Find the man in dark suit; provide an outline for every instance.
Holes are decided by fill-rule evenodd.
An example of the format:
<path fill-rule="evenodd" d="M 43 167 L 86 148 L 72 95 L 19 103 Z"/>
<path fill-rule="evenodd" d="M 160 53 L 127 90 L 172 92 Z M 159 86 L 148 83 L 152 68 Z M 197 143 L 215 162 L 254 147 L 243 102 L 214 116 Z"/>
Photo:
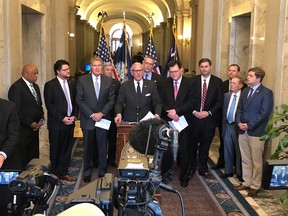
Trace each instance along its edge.
<path fill-rule="evenodd" d="M 116 160 L 116 151 L 117 131 L 117 127 L 114 121 L 111 121 L 111 123 L 108 134 L 108 154 L 107 163 L 112 166 L 115 167 L 116 167 L 115 158 Z M 110 77 L 113 78 L 113 76 L 114 66 L 109 62 L 107 62 L 103 64 L 103 72 L 105 75 Z M 117 98 L 120 86 L 121 86 L 121 82 L 118 80 L 114 78 L 113 81 L 115 96 L 115 98 Z M 111 119 L 114 119 L 115 115 L 114 108 L 116 106 L 114 106 L 110 113 L 111 117 Z"/>
<path fill-rule="evenodd" d="M 103 177 L 105 174 L 107 166 L 107 162 L 106 158 L 107 154 L 107 138 L 108 130 L 99 127 L 95 127 L 95 123 L 100 121 L 103 119 L 110 120 L 110 113 L 113 108 L 115 101 L 113 79 L 103 74 L 102 73 L 103 61 L 97 57 L 93 57 L 90 61 L 91 69 L 91 73 L 80 77 L 77 82 L 76 102 L 80 110 L 80 125 L 83 131 L 84 145 L 84 182 L 90 182 L 93 165 L 92 154 L 96 154 L 95 149 L 97 149 L 97 153 L 99 165 L 99 177 Z"/>
<path fill-rule="evenodd" d="M 143 67 L 141 63 L 137 62 L 132 65 L 131 69 L 133 77 L 133 80 L 126 81 L 120 86 L 119 93 L 115 107 L 115 112 L 116 116 L 114 120 L 116 124 L 120 124 L 122 120 L 130 122 L 137 122 L 141 120 L 150 110 L 154 114 L 157 119 L 161 116 L 162 107 L 158 91 L 155 83 L 149 80 L 143 80 Z M 121 116 L 123 112 L 123 117 Z M 139 88 L 139 91 L 136 89 Z"/>
<path fill-rule="evenodd" d="M 21 154 L 21 158 L 24 167 L 34 158 L 39 158 L 39 131 L 44 123 L 44 114 L 42 106 L 42 101 L 39 87 L 36 83 L 38 76 L 38 70 L 36 65 L 32 64 L 25 64 L 22 70 L 22 77 L 15 82 L 10 88 L 8 92 L 8 96 L 9 100 L 15 102 L 18 116 L 20 121 L 21 128 L 20 129 L 20 142 L 19 146 Z"/>
<path fill-rule="evenodd" d="M 163 76 L 162 76 L 158 74 L 153 71 L 155 61 L 153 57 L 151 56 L 145 56 L 143 62 L 143 68 L 144 72 L 143 79 L 150 80 L 154 81 L 157 85 L 157 87 L 161 80 L 163 80 Z"/>
<path fill-rule="evenodd" d="M 20 124 L 18 118 L 15 104 L 0 98 L 0 123 L 1 121 L 0 130 L 0 169 L 7 169 L 20 170 L 23 168 L 21 160 L 19 160 L 19 149 L 17 148 L 19 144 Z M 7 216 L 7 206 L 9 202 L 12 202 L 12 196 L 9 189 L 7 185 L 3 186 L 0 186 L 1 193 L 0 200 L 0 215 Z"/>
<path fill-rule="evenodd" d="M 191 110 L 192 106 L 192 93 L 191 84 L 189 79 L 183 76 L 184 71 L 182 65 L 179 61 L 173 60 L 168 65 L 170 77 L 162 81 L 159 86 L 159 91 L 163 107 L 161 116 L 164 120 L 169 121 L 178 121 L 180 116 L 184 116 L 189 123 L 192 116 Z M 182 187 L 188 187 L 188 182 L 189 170 L 191 162 L 191 155 L 189 154 L 190 142 L 190 131 L 189 127 L 187 127 L 181 131 L 179 135 L 179 150 L 181 170 L 180 175 L 180 181 Z M 171 168 L 173 160 L 170 147 L 164 154 L 162 165 L 162 174 L 166 174 L 170 167 Z"/>
<path fill-rule="evenodd" d="M 212 66 L 211 60 L 207 58 L 204 58 L 199 61 L 199 66 L 201 74 L 196 76 L 192 77 L 193 82 L 192 97 L 193 103 L 192 112 L 193 114 L 191 122 L 192 132 L 191 130 L 192 142 L 192 164 L 191 171 L 193 175 L 197 168 L 197 159 L 198 157 L 199 174 L 207 178 L 212 178 L 208 171 L 208 167 L 207 163 L 208 161 L 209 149 L 215 133 L 215 129 L 217 126 L 223 100 L 223 96 L 222 81 L 221 79 L 211 74 Z M 199 148 L 199 154 L 197 158 L 197 152 Z"/>
<path fill-rule="evenodd" d="M 61 179 L 69 181 L 74 181 L 77 179 L 74 177 L 69 175 L 68 172 L 73 144 L 73 139 L 75 123 L 76 118 L 78 115 L 78 109 L 75 102 L 76 88 L 75 82 L 69 81 L 70 75 L 70 68 L 69 63 L 65 60 L 58 60 L 54 65 L 54 71 L 56 77 L 46 83 L 44 87 L 44 97 L 46 106 L 48 113 L 48 126 L 49 134 L 50 150 L 51 172 L 58 176 Z"/>
<path fill-rule="evenodd" d="M 243 80 L 239 76 L 235 76 L 235 77 L 231 79 L 230 90 L 224 94 L 223 112 L 222 127 L 223 131 L 222 132 L 222 136 L 224 140 L 224 146 L 225 168 L 225 172 L 222 176 L 222 178 L 233 177 L 233 167 L 235 163 L 235 172 L 237 176 L 242 176 L 241 156 L 239 147 L 238 138 L 238 127 L 235 123 L 235 116 L 236 110 L 239 100 L 241 94 L 241 90 L 243 86 Z"/>
<path fill-rule="evenodd" d="M 263 163 L 264 142 L 259 139 L 264 133 L 266 125 L 269 119 L 273 106 L 273 94 L 271 90 L 265 87 L 262 83 L 265 73 L 264 69 L 257 67 L 255 67 L 248 70 L 247 80 L 247 84 L 252 87 L 243 90 L 237 109 L 236 118 L 236 123 L 239 128 L 239 143 L 242 160 L 243 183 L 235 188 L 239 190 L 249 190 L 248 196 L 255 197 L 258 193 L 261 186 Z"/>
<path fill-rule="evenodd" d="M 219 154 L 219 156 L 216 165 L 211 169 L 217 169 L 224 168 L 225 163 L 224 158 L 224 143 L 222 135 L 223 134 L 222 129 L 222 121 L 223 117 L 221 116 L 219 119 L 219 123 L 218 127 L 220 139 Z M 233 77 L 240 76 L 240 66 L 236 64 L 231 64 L 230 66 L 229 64 L 227 75 L 228 75 L 228 79 L 224 81 L 223 80 L 222 86 L 223 84 L 223 90 L 224 94 L 230 91 L 230 84 Z M 247 84 L 243 83 L 243 85 L 242 90 L 247 87 Z M 243 175 L 238 175 L 237 173 L 237 177 L 241 179 L 241 176 Z M 221 113 L 222 115 L 222 112 Z"/>

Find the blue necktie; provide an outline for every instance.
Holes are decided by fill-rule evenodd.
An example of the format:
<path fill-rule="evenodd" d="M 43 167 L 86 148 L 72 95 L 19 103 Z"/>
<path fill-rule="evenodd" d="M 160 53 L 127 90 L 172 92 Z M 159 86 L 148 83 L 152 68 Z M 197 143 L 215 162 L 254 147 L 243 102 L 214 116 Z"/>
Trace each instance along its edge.
<path fill-rule="evenodd" d="M 96 77 L 95 82 L 95 91 L 97 99 L 99 98 L 99 95 L 100 89 L 98 81 L 98 77 Z"/>
<path fill-rule="evenodd" d="M 251 98 L 253 94 L 254 90 L 255 89 L 251 88 L 249 94 L 247 98 Z"/>
<path fill-rule="evenodd" d="M 236 104 L 236 100 L 237 96 L 238 95 L 234 94 L 233 100 L 232 100 L 229 111 L 227 116 L 227 120 L 230 125 L 232 123 L 234 118 L 233 119 L 234 115 L 234 112 Z"/>

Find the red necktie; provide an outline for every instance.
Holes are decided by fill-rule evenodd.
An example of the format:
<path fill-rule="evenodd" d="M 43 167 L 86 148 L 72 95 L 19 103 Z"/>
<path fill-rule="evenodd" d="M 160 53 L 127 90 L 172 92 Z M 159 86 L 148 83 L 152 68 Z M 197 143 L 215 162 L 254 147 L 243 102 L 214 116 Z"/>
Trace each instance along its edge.
<path fill-rule="evenodd" d="M 176 100 L 178 92 L 178 83 L 176 80 L 174 83 L 174 99 Z"/>
<path fill-rule="evenodd" d="M 202 100 L 201 107 L 201 111 L 204 110 L 205 100 L 206 100 L 207 88 L 206 79 L 204 79 L 204 81 L 202 93 Z"/>

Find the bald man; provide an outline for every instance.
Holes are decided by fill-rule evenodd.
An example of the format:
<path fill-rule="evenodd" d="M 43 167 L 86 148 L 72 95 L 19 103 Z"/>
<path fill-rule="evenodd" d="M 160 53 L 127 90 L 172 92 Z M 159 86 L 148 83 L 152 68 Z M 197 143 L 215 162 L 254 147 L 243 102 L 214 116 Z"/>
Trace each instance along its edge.
<path fill-rule="evenodd" d="M 8 95 L 9 100 L 14 102 L 16 104 L 17 114 L 18 114 L 21 128 L 20 129 L 20 138 L 19 149 L 21 153 L 21 159 L 24 167 L 34 158 L 39 158 L 39 131 L 44 123 L 44 114 L 42 106 L 42 101 L 39 87 L 36 83 L 38 76 L 38 69 L 36 65 L 32 64 L 25 64 L 22 70 L 22 77 L 12 84 L 9 90 Z"/>

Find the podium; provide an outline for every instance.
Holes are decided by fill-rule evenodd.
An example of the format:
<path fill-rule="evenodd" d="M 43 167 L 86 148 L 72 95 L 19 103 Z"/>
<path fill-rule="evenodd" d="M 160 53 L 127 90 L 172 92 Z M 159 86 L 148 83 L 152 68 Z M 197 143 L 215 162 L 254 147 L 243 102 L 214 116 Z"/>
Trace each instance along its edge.
<path fill-rule="evenodd" d="M 122 150 L 125 145 L 128 141 L 128 135 L 130 131 L 135 125 L 136 124 L 131 124 L 128 122 L 122 122 L 122 123 L 117 125 L 117 140 L 116 157 L 116 163 L 118 166 L 121 155 Z"/>

